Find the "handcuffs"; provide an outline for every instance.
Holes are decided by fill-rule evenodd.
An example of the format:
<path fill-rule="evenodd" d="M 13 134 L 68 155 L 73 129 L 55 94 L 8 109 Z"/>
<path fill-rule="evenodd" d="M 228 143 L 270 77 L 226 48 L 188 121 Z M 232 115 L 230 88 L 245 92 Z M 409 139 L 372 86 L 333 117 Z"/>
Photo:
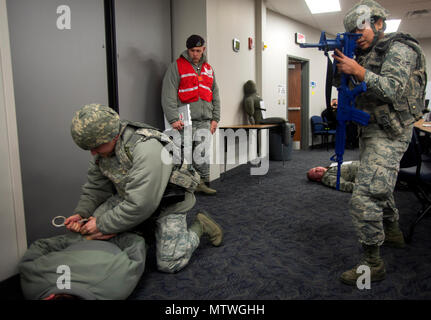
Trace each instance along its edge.
<path fill-rule="evenodd" d="M 64 227 L 65 225 L 64 223 L 67 218 L 64 216 L 57 216 L 52 219 L 52 225 L 55 227 Z M 89 221 L 89 219 L 85 218 L 83 219 L 76 221 L 80 223 Z M 59 224 L 57 223 L 56 222 L 57 219 L 63 219 L 63 222 Z"/>

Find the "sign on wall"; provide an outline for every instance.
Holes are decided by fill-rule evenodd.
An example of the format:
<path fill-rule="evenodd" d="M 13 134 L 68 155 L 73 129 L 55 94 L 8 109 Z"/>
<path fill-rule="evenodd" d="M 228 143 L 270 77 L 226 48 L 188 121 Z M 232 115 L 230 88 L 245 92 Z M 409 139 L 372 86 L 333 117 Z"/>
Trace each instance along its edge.
<path fill-rule="evenodd" d="M 305 35 L 304 35 L 300 33 L 295 33 L 295 43 L 297 44 L 301 44 L 306 42 Z"/>

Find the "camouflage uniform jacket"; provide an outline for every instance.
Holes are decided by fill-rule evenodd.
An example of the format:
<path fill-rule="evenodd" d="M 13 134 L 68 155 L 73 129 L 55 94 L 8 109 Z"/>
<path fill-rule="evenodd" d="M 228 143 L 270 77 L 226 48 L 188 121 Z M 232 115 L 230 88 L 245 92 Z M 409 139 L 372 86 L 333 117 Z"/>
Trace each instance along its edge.
<path fill-rule="evenodd" d="M 341 167 L 340 182 L 340 191 L 347 192 L 352 192 L 355 182 L 359 166 L 359 161 L 353 161 L 350 163 L 343 163 Z M 338 168 L 337 166 L 333 166 L 328 168 L 328 169 L 323 176 L 321 182 L 325 185 L 336 189 L 337 174 Z"/>
<path fill-rule="evenodd" d="M 97 207 L 117 192 L 122 200 L 118 205 L 101 216 L 97 220 L 97 227 L 104 234 L 116 233 L 126 231 L 140 224 L 151 216 L 159 206 L 165 190 L 169 182 L 179 185 L 187 189 L 187 185 L 191 190 L 198 184 L 200 177 L 192 170 L 190 175 L 180 174 L 184 172 L 190 173 L 186 168 L 166 163 L 161 158 L 164 145 L 169 139 L 159 131 L 143 124 L 122 121 L 121 128 L 121 135 L 116 144 L 114 154 L 106 158 L 96 156 L 90 162 L 88 173 L 88 180 L 82 188 L 82 194 L 75 212 L 83 217 L 90 217 Z"/>
<path fill-rule="evenodd" d="M 178 98 L 178 91 L 180 80 L 180 76 L 178 70 L 177 62 L 175 60 L 169 67 L 164 77 L 162 89 L 162 107 L 169 124 L 179 120 L 177 108 L 183 104 Z M 219 90 L 214 74 L 214 80 L 212 89 L 213 95 L 213 99 L 211 103 L 204 100 L 200 99 L 198 101 L 190 103 L 190 111 L 192 120 L 201 121 L 208 121 L 213 120 L 219 122 L 220 120 L 220 103 Z M 188 61 L 190 62 L 197 74 L 200 74 L 202 64 L 207 61 L 206 55 L 204 53 L 198 65 L 194 65 L 188 55 L 187 50 L 185 50 L 181 55 Z"/>
<path fill-rule="evenodd" d="M 407 35 L 396 33 L 391 33 L 378 40 L 375 46 L 368 52 L 359 54 L 356 59 L 366 70 L 364 81 L 367 86 L 367 91 L 358 96 L 356 103 L 357 107 L 369 113 L 371 117 L 369 126 L 362 129 L 362 136 L 387 136 L 393 138 L 399 135 L 404 127 L 412 123 L 422 115 L 423 93 L 417 82 L 426 81 L 425 62 L 422 52 L 415 39 Z"/>

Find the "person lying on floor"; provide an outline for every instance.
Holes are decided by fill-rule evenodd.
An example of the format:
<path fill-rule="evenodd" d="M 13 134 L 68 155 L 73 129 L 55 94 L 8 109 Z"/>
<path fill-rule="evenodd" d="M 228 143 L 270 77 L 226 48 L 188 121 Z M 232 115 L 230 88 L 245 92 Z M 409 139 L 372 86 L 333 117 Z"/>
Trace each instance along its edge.
<path fill-rule="evenodd" d="M 22 290 L 25 298 L 33 300 L 124 300 L 133 292 L 145 269 L 146 245 L 144 238 L 135 234 L 125 232 L 105 241 L 99 240 L 90 240 L 95 236 L 83 236 L 78 233 L 71 233 L 35 241 L 25 253 L 18 266 Z"/>
<path fill-rule="evenodd" d="M 310 169 L 307 173 L 307 178 L 312 181 L 320 182 L 325 185 L 332 188 L 336 188 L 337 175 L 338 167 L 336 163 L 335 163 L 330 166 L 326 167 L 317 167 Z M 340 182 L 340 191 L 348 192 L 352 192 L 358 170 L 359 165 L 359 161 L 349 161 L 343 163 L 341 167 Z"/>

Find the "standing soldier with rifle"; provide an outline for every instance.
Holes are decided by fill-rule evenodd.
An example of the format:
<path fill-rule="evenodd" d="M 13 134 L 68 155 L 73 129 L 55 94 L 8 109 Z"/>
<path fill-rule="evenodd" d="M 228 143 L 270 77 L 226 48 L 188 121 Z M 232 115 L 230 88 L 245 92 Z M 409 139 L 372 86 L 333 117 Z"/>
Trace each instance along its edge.
<path fill-rule="evenodd" d="M 387 11 L 375 1 L 363 0 L 355 5 L 345 16 L 344 21 L 346 32 L 359 33 L 363 35 L 357 40 L 358 51 L 355 60 L 347 57 L 337 49 L 334 56 L 339 72 L 353 76 L 358 81 L 365 81 L 368 90 L 356 98 L 356 106 L 370 115 L 369 125 L 360 127 L 360 165 L 350 204 L 350 212 L 364 252 L 364 256 L 357 266 L 341 274 L 341 281 L 350 285 L 356 285 L 359 275 L 356 268 L 360 265 L 370 266 L 371 281 L 383 280 L 386 275 L 384 263 L 380 256 L 379 248 L 383 244 L 394 247 L 405 247 L 404 237 L 398 226 L 398 210 L 395 205 L 393 193 L 398 174 L 400 161 L 411 140 L 413 123 L 421 117 L 424 104 L 425 87 L 426 83 L 425 58 L 417 41 L 409 35 L 400 33 L 384 34 Z"/>

